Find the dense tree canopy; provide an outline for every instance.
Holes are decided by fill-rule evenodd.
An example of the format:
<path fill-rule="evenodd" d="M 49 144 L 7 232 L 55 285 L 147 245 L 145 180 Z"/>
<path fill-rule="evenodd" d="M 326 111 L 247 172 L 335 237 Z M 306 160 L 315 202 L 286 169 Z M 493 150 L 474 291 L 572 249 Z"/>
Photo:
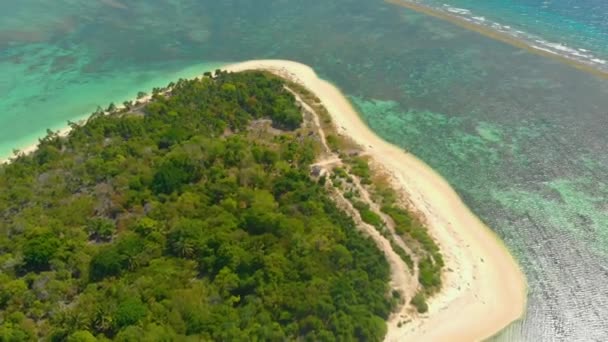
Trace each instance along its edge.
<path fill-rule="evenodd" d="M 335 207 L 324 188 L 309 179 L 309 166 L 315 155 L 315 141 L 301 130 L 302 114 L 280 80 L 262 73 L 219 74 L 196 80 L 179 80 L 167 95 L 155 90 L 152 102 L 143 107 L 131 106 L 132 112 L 119 111 L 109 115 L 94 114 L 84 126 L 75 126 L 67 139 L 50 132 L 33 155 L 20 157 L 0 169 L 0 341 L 44 340 L 91 341 L 114 339 L 119 341 L 218 340 L 280 340 L 302 338 L 313 341 L 350 340 L 381 341 L 392 304 L 387 296 L 388 265 L 372 242 L 359 235 L 351 219 Z M 272 126 L 284 130 L 254 128 L 265 119 L 272 119 Z"/>

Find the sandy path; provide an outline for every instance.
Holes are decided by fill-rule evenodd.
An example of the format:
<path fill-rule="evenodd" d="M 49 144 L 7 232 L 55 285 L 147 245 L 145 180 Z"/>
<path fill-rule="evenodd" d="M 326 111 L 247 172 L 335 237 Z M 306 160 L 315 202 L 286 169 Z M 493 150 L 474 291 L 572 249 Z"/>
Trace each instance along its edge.
<path fill-rule="evenodd" d="M 389 284 L 393 290 L 397 290 L 401 295 L 404 300 L 403 305 L 408 306 L 411 298 L 418 290 L 417 272 L 412 273 L 402 258 L 396 253 L 391 244 L 391 241 L 384 236 L 373 226 L 363 221 L 358 210 L 354 208 L 353 203 L 344 197 L 344 192 L 339 190 L 332 191 L 334 199 L 338 205 L 350 214 L 361 231 L 372 239 L 385 256 L 389 264 L 391 276 Z M 313 166 L 321 167 L 324 172 L 330 171 L 325 167 L 332 166 L 343 166 L 343 161 L 340 156 L 332 152 L 327 142 L 326 135 L 321 125 L 318 113 L 300 98 L 298 94 L 287 88 L 296 97 L 296 101 L 311 115 L 314 128 L 320 138 L 326 156 L 317 161 Z M 351 175 L 355 187 L 362 195 L 362 200 L 374 208 L 375 212 L 381 216 L 386 222 L 386 215 L 380 211 L 376 204 L 371 199 L 367 191 L 361 184 L 357 176 Z M 393 235 L 393 239 L 405 249 L 411 256 L 416 257 L 403 242 L 401 239 L 394 234 L 394 229 L 390 228 Z M 331 178 L 327 178 L 328 189 L 335 189 Z"/>
<path fill-rule="evenodd" d="M 490 337 L 521 316 L 524 312 L 526 296 L 526 286 L 525 279 L 518 265 L 497 236 L 478 219 L 463 203 L 459 197 L 444 179 L 419 159 L 384 141 L 374 134 L 362 121 L 351 105 L 338 89 L 326 81 L 319 79 L 311 68 L 295 62 L 274 60 L 262 60 L 235 64 L 225 68 L 231 71 L 261 69 L 270 71 L 304 85 L 318 97 L 329 112 L 336 126 L 367 150 L 370 156 L 390 173 L 397 189 L 404 192 L 407 197 L 426 218 L 431 232 L 441 247 L 448 271 L 444 274 L 444 289 L 430 301 L 429 313 L 399 328 L 397 324 L 400 319 L 397 314 L 389 320 L 386 341 L 477 341 Z"/>

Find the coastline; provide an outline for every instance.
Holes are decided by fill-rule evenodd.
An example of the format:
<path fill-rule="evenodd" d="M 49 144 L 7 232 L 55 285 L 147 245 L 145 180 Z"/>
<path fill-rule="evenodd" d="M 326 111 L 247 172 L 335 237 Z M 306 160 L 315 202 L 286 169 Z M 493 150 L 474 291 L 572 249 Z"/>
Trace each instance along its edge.
<path fill-rule="evenodd" d="M 296 62 L 277 60 L 259 60 L 228 65 L 220 68 L 227 71 L 265 70 L 300 84 L 316 95 L 331 115 L 334 124 L 341 134 L 345 134 L 364 148 L 367 154 L 371 156 L 374 164 L 390 174 L 395 188 L 400 194 L 407 198 L 426 220 L 429 230 L 440 246 L 445 262 L 442 290 L 429 300 L 429 312 L 402 326 L 400 322 L 410 306 L 405 304 L 399 312 L 392 315 L 388 322 L 386 341 L 429 340 L 469 341 L 486 339 L 496 334 L 524 314 L 526 299 L 526 283 L 523 273 L 500 239 L 470 211 L 446 181 L 422 161 L 380 138 L 367 127 L 351 104 L 335 86 L 319 78 L 310 67 Z M 37 150 L 37 142 L 19 150 L 23 155 Z M 70 128 L 66 127 L 58 132 L 64 137 L 69 134 Z M 152 97 L 148 96 L 135 101 L 146 104 Z M 10 157 L 0 163 L 10 162 Z"/>
<path fill-rule="evenodd" d="M 18 151 L 18 155 L 27 155 L 35 152 L 38 148 L 39 143 L 38 139 L 42 139 L 45 136 L 39 136 L 36 141 L 32 143 L 19 148 L 14 149 Z M 138 103 L 141 105 L 145 104 L 151 100 L 153 96 L 149 95 L 140 98 L 134 97 L 127 102 Z M 67 137 L 72 129 L 69 125 L 65 124 L 62 128 L 54 131 L 61 137 Z M 12 158 L 17 157 L 14 155 L 0 156 L 0 165 L 10 163 Z M 76 123 L 81 124 L 85 123 L 88 119 L 93 113 L 86 115 L 82 116 L 75 120 Z M 123 104 L 119 104 L 121 105 L 116 105 L 116 109 L 119 110 L 126 108 Z M 106 110 L 103 112 L 107 114 Z"/>
<path fill-rule="evenodd" d="M 608 71 L 598 69 L 592 65 L 535 47 L 530 45 L 524 41 L 515 38 L 508 34 L 493 30 L 470 22 L 428 6 L 419 4 L 406 0 L 384 0 L 388 3 L 406 8 L 426 15 L 440 19 L 495 40 L 499 41 L 541 56 L 550 58 L 571 66 L 580 70 L 602 78 L 608 79 Z"/>
<path fill-rule="evenodd" d="M 57 120 L 49 120 L 47 124 L 35 121 L 30 124 L 28 130 L 17 136 L 7 137 L 0 145 L 0 165 L 14 157 L 13 150 L 18 149 L 26 155 L 36 149 L 40 138 L 44 137 L 47 129 L 64 134 L 68 134 L 68 121 L 79 123 L 87 120 L 98 107 L 106 108 L 110 103 L 114 103 L 117 107 L 121 107 L 124 101 L 137 101 L 137 95 L 139 91 L 150 93 L 154 87 L 165 87 L 171 82 L 181 79 L 189 79 L 200 76 L 203 71 L 212 71 L 234 61 L 229 60 L 225 61 L 209 61 L 186 65 L 169 61 L 165 63 L 159 63 L 158 69 L 148 70 L 126 70 L 121 73 L 120 79 L 115 79 L 116 75 L 112 74 L 108 77 L 104 77 L 93 85 L 84 85 L 83 92 L 79 94 L 77 86 L 71 86 L 72 97 L 62 94 L 57 98 L 50 100 L 50 117 Z M 14 114 L 19 115 L 21 111 L 17 110 Z M 115 85 L 111 88 L 107 88 L 111 84 Z M 56 112 L 64 112 L 60 116 Z M 7 121 L 6 126 L 11 122 Z"/>
<path fill-rule="evenodd" d="M 18 155 L 27 155 L 36 151 L 38 147 L 39 142 L 35 142 L 24 147 L 15 149 L 19 151 Z M 55 132 L 61 137 L 67 137 L 72 129 L 68 126 L 60 129 Z M 0 156 L 0 165 L 10 163 L 12 158 L 17 157 L 14 155 L 9 156 Z M 44 137 L 39 137 L 40 139 Z"/>
<path fill-rule="evenodd" d="M 261 60 L 235 64 L 222 68 L 231 71 L 266 70 L 301 84 L 317 96 L 328 111 L 340 133 L 347 135 L 364 148 L 376 163 L 391 174 L 395 189 L 407 197 L 427 221 L 429 230 L 440 246 L 446 263 L 443 289 L 429 301 L 429 312 L 399 328 L 400 312 L 392 316 L 388 322 L 387 341 L 426 340 L 473 341 L 482 340 L 492 337 L 524 314 L 527 293 L 525 277 L 518 265 L 498 236 L 470 211 L 451 187 L 443 178 L 418 158 L 381 139 L 367 127 L 350 103 L 335 86 L 319 78 L 310 67 L 296 62 L 276 60 Z"/>
<path fill-rule="evenodd" d="M 46 136 L 43 135 L 31 140 L 32 142 L 13 149 L 19 152 L 18 155 L 27 155 L 34 152 L 38 149 L 39 140 Z M 61 137 L 67 137 L 72 129 L 68 123 L 61 125 L 55 125 L 56 129 L 46 128 L 56 133 Z M 95 113 L 90 111 L 89 113 L 80 115 L 76 118 L 68 120 L 78 124 L 79 125 L 86 123 L 89 118 Z M 129 99 L 125 102 L 144 104 L 148 102 L 153 98 L 148 94 L 145 96 L 140 98 L 134 97 Z M 11 162 L 11 159 L 15 157 L 14 153 L 10 155 L 0 155 L 0 165 Z M 116 110 L 121 110 L 125 108 L 124 104 L 115 104 Z M 102 110 L 105 114 L 109 113 L 105 110 Z"/>

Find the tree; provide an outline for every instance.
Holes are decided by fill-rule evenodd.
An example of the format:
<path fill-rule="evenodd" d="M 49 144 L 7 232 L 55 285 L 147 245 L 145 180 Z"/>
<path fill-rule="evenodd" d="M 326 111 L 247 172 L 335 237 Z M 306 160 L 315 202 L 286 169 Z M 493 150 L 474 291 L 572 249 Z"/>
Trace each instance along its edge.
<path fill-rule="evenodd" d="M 67 338 L 67 342 L 94 342 L 98 341 L 89 331 L 85 331 L 81 330 L 73 333 Z"/>
<path fill-rule="evenodd" d="M 180 191 L 183 185 L 196 180 L 199 177 L 198 168 L 192 161 L 182 158 L 183 159 L 171 159 L 162 164 L 155 174 L 152 184 L 153 190 L 157 193 L 169 194 L 176 191 Z"/>
<path fill-rule="evenodd" d="M 50 234 L 44 234 L 33 237 L 26 242 L 23 248 L 24 261 L 28 270 L 39 271 L 48 269 L 50 261 L 58 250 L 60 245 L 60 240 L 54 237 Z"/>
<path fill-rule="evenodd" d="M 147 217 L 144 217 L 139 220 L 138 221 L 133 228 L 134 231 L 139 234 L 143 236 L 146 236 L 154 232 L 158 229 L 158 222 L 155 220 L 151 218 Z"/>
<path fill-rule="evenodd" d="M 331 252 L 331 260 L 335 267 L 340 269 L 344 269 L 349 267 L 353 260 L 352 255 L 343 245 L 335 245 Z"/>
<path fill-rule="evenodd" d="M 112 247 L 104 248 L 92 258 L 90 268 L 90 274 L 91 280 L 96 281 L 102 280 L 103 278 L 119 275 L 124 266 L 125 257 L 118 252 L 116 248 Z"/>
<path fill-rule="evenodd" d="M 94 218 L 89 220 L 87 224 L 86 229 L 89 234 L 90 239 L 97 241 L 102 241 L 106 242 L 111 240 L 114 233 L 115 233 L 116 229 L 115 223 L 113 221 L 106 218 Z"/>
<path fill-rule="evenodd" d="M 32 333 L 23 329 L 20 325 L 12 322 L 5 322 L 0 325 L 0 341 L 30 341 L 35 339 Z"/>
<path fill-rule="evenodd" d="M 256 190 L 251 193 L 251 197 L 249 207 L 245 213 L 244 218 L 244 224 L 247 230 L 253 234 L 260 234 L 270 232 L 274 232 L 278 225 L 278 217 L 276 212 L 277 204 L 273 196 L 270 192 L 263 190 Z"/>
<path fill-rule="evenodd" d="M 179 257 L 184 257 L 186 258 L 194 256 L 196 248 L 201 238 L 204 227 L 203 222 L 196 220 L 184 220 L 179 221 L 175 228 L 168 234 L 167 244 L 172 254 Z"/>
<path fill-rule="evenodd" d="M 113 320 L 116 330 L 120 330 L 122 328 L 136 323 L 146 316 L 147 312 L 146 306 L 137 298 L 129 298 L 120 303 L 116 312 Z"/>
<path fill-rule="evenodd" d="M 232 270 L 227 267 L 223 267 L 220 271 L 216 276 L 214 280 L 214 285 L 216 285 L 221 294 L 224 298 L 228 298 L 231 296 L 231 292 L 236 289 L 239 285 L 240 280 L 238 276 Z"/>

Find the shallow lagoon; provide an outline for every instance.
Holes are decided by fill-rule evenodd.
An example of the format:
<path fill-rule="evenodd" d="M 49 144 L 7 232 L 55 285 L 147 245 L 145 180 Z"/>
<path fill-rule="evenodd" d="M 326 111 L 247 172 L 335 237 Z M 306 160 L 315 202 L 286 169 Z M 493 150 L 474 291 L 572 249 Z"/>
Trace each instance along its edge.
<path fill-rule="evenodd" d="M 500 235 L 521 263 L 531 284 L 527 318 L 504 333 L 507 339 L 544 340 L 582 340 L 605 339 L 608 325 L 601 317 L 608 317 L 608 298 L 603 290 L 608 281 L 608 156 L 605 152 L 608 145 L 608 81 L 578 71 L 566 65 L 497 42 L 446 23 L 376 0 L 297 1 L 289 0 L 178 1 L 60 0 L 42 6 L 38 0 L 0 3 L 0 152 L 1 156 L 41 135 L 47 127 L 57 128 L 100 106 L 134 97 L 138 91 L 165 84 L 179 77 L 188 77 L 227 62 L 258 58 L 294 59 L 310 65 L 345 91 L 376 133 L 418 155 L 447 178 L 474 211 Z"/>

